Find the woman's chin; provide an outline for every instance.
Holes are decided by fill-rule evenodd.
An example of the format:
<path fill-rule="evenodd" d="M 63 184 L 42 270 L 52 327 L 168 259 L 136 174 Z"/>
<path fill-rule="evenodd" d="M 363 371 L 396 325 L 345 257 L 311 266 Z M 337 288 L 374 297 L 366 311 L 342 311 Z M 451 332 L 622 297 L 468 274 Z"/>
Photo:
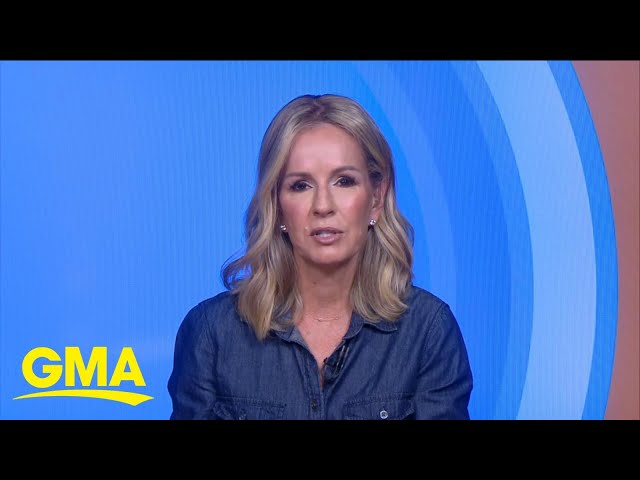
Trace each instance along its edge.
<path fill-rule="evenodd" d="M 331 256 L 313 257 L 307 260 L 306 262 L 309 266 L 320 270 L 329 271 L 333 271 L 341 269 L 346 268 L 354 261 L 353 257 L 348 257 L 341 255 L 343 256 Z"/>

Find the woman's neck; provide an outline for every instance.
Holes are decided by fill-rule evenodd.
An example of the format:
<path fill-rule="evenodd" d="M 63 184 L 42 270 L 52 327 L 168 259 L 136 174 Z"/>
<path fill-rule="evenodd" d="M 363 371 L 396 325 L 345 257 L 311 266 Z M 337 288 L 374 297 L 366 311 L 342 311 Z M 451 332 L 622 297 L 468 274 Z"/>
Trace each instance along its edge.
<path fill-rule="evenodd" d="M 301 314 L 305 317 L 311 317 L 318 321 L 344 320 L 345 316 L 350 317 L 352 307 L 350 297 L 355 271 L 342 270 L 330 272 L 304 268 L 298 268 L 297 283 L 303 304 L 303 308 Z"/>

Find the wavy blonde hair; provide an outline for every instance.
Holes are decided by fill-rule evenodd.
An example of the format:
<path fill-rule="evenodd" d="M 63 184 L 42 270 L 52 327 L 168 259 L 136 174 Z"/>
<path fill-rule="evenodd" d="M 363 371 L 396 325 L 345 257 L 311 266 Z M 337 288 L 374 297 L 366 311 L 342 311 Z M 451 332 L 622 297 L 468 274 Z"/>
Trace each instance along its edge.
<path fill-rule="evenodd" d="M 266 130 L 259 153 L 257 186 L 245 216 L 246 253 L 239 258 L 225 262 L 221 274 L 224 285 L 237 296 L 237 311 L 252 327 L 260 340 L 264 339 L 271 330 L 283 330 L 287 314 L 295 312 L 303 305 L 296 284 L 296 274 L 292 246 L 287 236 L 280 231 L 278 195 L 282 175 L 285 169 L 291 145 L 299 133 L 319 124 L 331 124 L 348 132 L 359 144 L 363 151 L 372 185 L 385 193 L 383 210 L 375 227 L 369 229 L 368 236 L 351 291 L 352 308 L 363 317 L 371 321 L 396 320 L 407 308 L 405 302 L 413 277 L 413 228 L 398 209 L 395 194 L 395 179 L 392 154 L 389 145 L 371 116 L 355 101 L 345 96 L 328 95 L 303 95 L 292 100 L 277 113 Z"/>

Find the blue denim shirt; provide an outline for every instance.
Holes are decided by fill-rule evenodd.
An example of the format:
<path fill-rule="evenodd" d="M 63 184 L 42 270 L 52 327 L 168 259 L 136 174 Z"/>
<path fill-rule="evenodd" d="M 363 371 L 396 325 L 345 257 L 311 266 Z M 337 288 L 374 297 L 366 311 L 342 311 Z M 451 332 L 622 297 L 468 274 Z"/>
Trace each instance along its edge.
<path fill-rule="evenodd" d="M 167 385 L 173 404 L 172 419 L 469 419 L 468 406 L 473 382 L 466 348 L 457 322 L 447 304 L 425 290 L 413 285 L 408 301 L 409 307 L 397 322 L 372 323 L 353 312 L 348 332 L 324 365 L 325 382 L 322 387 L 317 363 L 298 330 L 293 326 L 283 332 L 273 332 L 261 343 L 250 326 L 241 320 L 235 308 L 235 296 L 226 291 L 200 303 L 188 312 L 178 331 L 175 345 L 173 370 Z"/>

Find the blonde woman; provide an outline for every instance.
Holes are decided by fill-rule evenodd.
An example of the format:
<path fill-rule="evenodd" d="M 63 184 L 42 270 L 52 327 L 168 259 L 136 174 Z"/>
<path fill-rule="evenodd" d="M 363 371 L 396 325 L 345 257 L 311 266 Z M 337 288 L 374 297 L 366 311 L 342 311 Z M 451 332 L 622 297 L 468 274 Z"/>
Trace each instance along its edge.
<path fill-rule="evenodd" d="M 194 306 L 184 318 L 176 338 L 174 364 L 168 387 L 173 403 L 172 419 L 469 419 L 468 406 L 473 383 L 467 352 L 457 321 L 445 301 L 412 284 L 412 228 L 397 208 L 392 152 L 372 117 L 353 99 L 336 95 L 304 95 L 290 101 L 278 112 L 265 133 L 259 154 L 257 186 L 246 215 L 246 254 L 224 266 L 222 273 L 227 290 Z"/>

